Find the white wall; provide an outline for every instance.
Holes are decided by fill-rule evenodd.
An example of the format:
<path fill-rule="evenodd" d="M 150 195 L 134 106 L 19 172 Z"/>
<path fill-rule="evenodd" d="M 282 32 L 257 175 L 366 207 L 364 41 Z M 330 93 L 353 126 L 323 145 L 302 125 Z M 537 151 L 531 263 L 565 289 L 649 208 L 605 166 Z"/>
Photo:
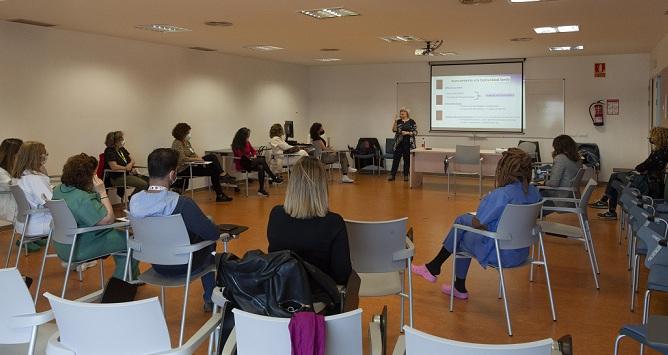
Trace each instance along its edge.
<path fill-rule="evenodd" d="M 0 22 L 0 116 L 1 138 L 10 137 L 43 141 L 51 155 L 46 167 L 51 174 L 59 173 L 66 157 L 83 151 L 96 156 L 103 151 L 105 134 L 113 130 L 124 130 L 128 149 L 139 162 L 145 162 L 147 154 L 156 147 L 169 147 L 172 141 L 171 130 L 176 122 L 187 122 L 192 126 L 193 144 L 201 155 L 205 149 L 228 148 L 236 129 L 246 125 L 253 131 L 251 139 L 255 146 L 267 144 L 270 124 L 288 119 L 295 120 L 296 133 L 303 135 L 307 128 L 308 72 L 307 67 L 215 53 L 208 53 L 168 46 L 54 29 L 48 29 L 5 22 Z"/>
<path fill-rule="evenodd" d="M 566 107 L 565 122 L 566 132 L 580 142 L 595 142 L 601 149 L 603 168 L 601 179 L 606 180 L 613 167 L 632 167 L 647 156 L 649 149 L 646 140 L 649 124 L 648 100 L 649 54 L 630 54 L 626 55 L 530 58 L 525 62 L 525 78 L 530 79 L 549 79 L 566 78 Z M 325 125 L 328 135 L 332 137 L 335 145 L 352 144 L 361 136 L 377 137 L 384 143 L 384 138 L 392 136 L 390 128 L 396 105 L 396 82 L 429 82 L 429 66 L 425 63 L 386 64 L 310 67 L 310 88 L 309 111 L 311 121 L 320 121 Z M 620 115 L 607 117 L 605 127 L 593 127 L 587 109 L 593 101 L 607 98 L 620 99 Z M 472 138 L 435 137 L 426 137 L 428 146 L 441 147 L 451 147 L 458 143 L 472 143 Z M 517 138 L 508 139 L 491 138 L 475 141 L 484 148 L 493 148 L 517 144 Z M 606 62 L 607 77 L 596 79 L 593 74 L 594 66 L 597 62 Z M 551 150 L 551 140 L 541 140 L 541 150 L 544 160 L 549 158 Z M 425 134 L 429 127 L 419 127 Z"/>
<path fill-rule="evenodd" d="M 656 75 L 660 73 L 664 69 L 668 67 L 668 34 L 662 38 L 652 51 L 650 55 L 651 59 L 651 74 Z"/>

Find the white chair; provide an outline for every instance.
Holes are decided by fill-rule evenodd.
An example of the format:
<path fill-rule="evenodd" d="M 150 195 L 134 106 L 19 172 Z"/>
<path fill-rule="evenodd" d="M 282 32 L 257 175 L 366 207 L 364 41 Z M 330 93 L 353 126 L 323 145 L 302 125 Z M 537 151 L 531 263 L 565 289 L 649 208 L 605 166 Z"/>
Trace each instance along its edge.
<path fill-rule="evenodd" d="M 31 208 L 31 207 L 21 187 L 17 185 L 10 185 L 10 191 L 17 205 L 17 214 L 13 222 L 12 233 L 9 243 L 7 256 L 5 262 L 5 268 L 7 268 L 11 257 L 11 253 L 15 242 L 16 229 L 15 227 L 17 222 L 23 222 L 23 228 L 17 251 L 16 260 L 14 267 L 18 267 L 21 248 L 25 246 L 26 254 L 27 256 L 27 244 L 35 241 L 44 239 L 48 237 L 48 234 L 40 235 L 34 235 L 30 236 L 26 234 L 30 221 L 32 215 L 40 213 L 49 213 L 48 208 Z M 46 255 L 47 248 L 45 248 L 44 252 Z"/>
<path fill-rule="evenodd" d="M 284 355 L 291 355 L 291 341 L 288 327 L 290 318 L 276 318 L 253 314 L 237 309 L 233 309 L 235 328 L 227 343 L 223 355 L 232 354 L 228 352 L 236 345 L 237 355 L 257 355 L 261 354 Z M 325 317 L 326 327 L 326 355 L 362 355 L 363 348 L 362 344 L 361 309 L 358 309 L 337 315 Z"/>
<path fill-rule="evenodd" d="M 352 267 L 358 274 L 361 280 L 359 293 L 360 297 L 375 297 L 391 295 L 399 295 L 401 299 L 401 330 L 405 324 L 404 303 L 407 298 L 409 306 L 409 325 L 413 325 L 413 301 L 412 278 L 410 270 L 411 261 L 415 252 L 415 248 L 411 239 L 407 235 L 407 216 L 396 220 L 384 221 L 363 221 L 345 220 L 348 236 Z M 407 274 L 408 293 L 406 293 L 404 279 Z"/>
<path fill-rule="evenodd" d="M 454 176 L 455 194 L 456 194 L 456 175 L 478 176 L 479 180 L 479 195 L 482 196 L 482 181 L 483 177 L 482 172 L 482 163 L 484 159 L 480 153 L 480 146 L 456 145 L 456 150 L 455 155 L 446 158 L 449 167 L 447 172 L 448 180 L 448 194 L 450 194 L 450 179 L 451 175 Z"/>
<path fill-rule="evenodd" d="M 498 266 L 490 265 L 490 267 L 498 270 L 499 276 L 499 296 L 503 298 L 507 325 L 509 335 L 512 336 L 512 330 L 507 298 L 504 274 L 504 267 L 501 262 L 500 251 L 518 249 L 531 247 L 533 252 L 533 248 L 537 243 L 539 248 L 538 259 L 529 256 L 526 262 L 513 268 L 527 265 L 531 266 L 530 281 L 533 281 L 533 265 L 540 265 L 544 267 L 552 317 L 556 322 L 556 313 L 553 298 L 548 266 L 543 241 L 542 232 L 537 224 L 537 219 L 540 213 L 543 201 L 537 203 L 525 205 L 517 205 L 509 204 L 505 207 L 500 219 L 496 232 L 485 231 L 461 224 L 452 224 L 456 236 L 460 230 L 478 234 L 492 239 L 495 245 Z M 453 291 L 456 275 L 456 259 L 463 258 L 473 258 L 470 254 L 457 251 L 457 239 L 455 239 L 453 250 L 453 263 L 451 285 Z M 450 294 L 450 312 L 454 309 L 454 292 Z"/>
<path fill-rule="evenodd" d="M 130 217 L 130 223 L 134 233 L 133 238 L 128 241 L 128 255 L 136 260 L 152 264 L 165 265 L 182 265 L 187 264 L 187 275 L 171 277 L 160 274 L 151 268 L 139 275 L 138 279 L 148 284 L 159 286 L 161 290 L 161 299 L 163 310 L 165 301 L 164 287 L 184 287 L 184 297 L 179 337 L 179 346 L 183 344 L 183 338 L 185 323 L 189 286 L 192 281 L 197 280 L 207 274 L 216 270 L 216 266 L 212 264 L 193 274 L 192 261 L 194 253 L 216 243 L 216 241 L 207 240 L 194 244 L 190 243 L 189 235 L 181 215 L 170 215 L 157 217 L 137 218 Z"/>
<path fill-rule="evenodd" d="M 405 355 L 440 355 L 444 354 L 467 355 L 552 355 L 553 340 L 548 338 L 543 340 L 528 343 L 508 344 L 479 344 L 456 341 L 434 336 L 417 330 L 407 326 L 405 328 L 405 339 L 401 335 L 393 352 L 393 355 L 404 354 L 402 347 L 405 340 Z"/>
<path fill-rule="evenodd" d="M 572 213 L 577 215 L 580 226 L 575 226 L 569 225 L 543 220 L 538 222 L 542 230 L 546 234 L 579 241 L 583 243 L 589 258 L 595 283 L 597 289 L 599 289 L 599 270 L 593 241 L 589 224 L 587 210 L 590 198 L 597 184 L 593 179 L 590 179 L 583 192 L 581 198 L 558 198 L 548 197 L 544 198 L 545 201 L 566 202 L 572 203 L 574 207 L 565 207 L 543 206 L 543 211 L 552 211 L 566 213 Z"/>
<path fill-rule="evenodd" d="M 52 216 L 52 224 L 51 233 L 47 241 L 39 275 L 36 291 L 35 302 L 37 301 L 43 276 L 47 255 L 46 251 L 49 247 L 52 240 L 59 243 L 71 246 L 65 270 L 65 276 L 61 293 L 61 297 L 65 297 L 70 271 L 73 267 L 94 260 L 101 259 L 110 255 L 121 254 L 126 253 L 108 253 L 96 256 L 92 258 L 78 260 L 74 260 L 74 251 L 76 247 L 77 237 L 84 233 L 114 228 L 124 228 L 127 240 L 129 233 L 128 228 L 129 222 L 118 222 L 113 224 L 79 228 L 75 219 L 72 213 L 64 200 L 49 200 L 45 204 Z M 100 298 L 104 291 L 105 286 L 104 273 L 104 265 L 103 260 L 99 260 L 98 264 L 100 267 L 100 289 L 80 299 L 89 301 L 95 299 Z M 129 257 L 126 261 L 124 277 L 129 271 Z"/>
<path fill-rule="evenodd" d="M 53 313 L 49 311 L 37 313 L 28 289 L 22 277 L 16 268 L 0 269 L 0 284 L 3 288 L 3 296 L 0 305 L 0 354 L 43 354 L 48 339 L 56 330 L 56 326 L 53 322 Z"/>
<path fill-rule="evenodd" d="M 580 188 L 582 181 L 584 175 L 587 169 L 587 167 L 582 166 L 578 171 L 572 181 L 570 186 L 558 187 L 542 186 L 538 186 L 538 188 L 541 192 L 544 191 L 561 191 L 565 192 L 566 197 L 573 198 L 581 198 Z"/>
<path fill-rule="evenodd" d="M 105 355 L 184 354 L 192 354 L 221 323 L 222 313 L 216 313 L 184 344 L 178 348 L 172 349 L 166 322 L 157 298 L 122 303 L 106 304 L 85 303 L 66 300 L 45 292 L 45 296 L 49 301 L 59 327 L 59 332 L 53 335 L 49 340 L 46 354 L 51 355 Z"/>

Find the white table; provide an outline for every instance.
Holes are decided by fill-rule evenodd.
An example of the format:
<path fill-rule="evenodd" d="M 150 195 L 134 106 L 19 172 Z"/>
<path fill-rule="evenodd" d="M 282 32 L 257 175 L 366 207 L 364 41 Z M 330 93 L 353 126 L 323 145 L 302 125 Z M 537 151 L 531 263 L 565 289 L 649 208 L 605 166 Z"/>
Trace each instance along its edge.
<path fill-rule="evenodd" d="M 449 157 L 455 154 L 455 148 L 416 148 L 411 151 L 410 180 L 410 188 L 416 188 L 422 185 L 424 173 L 436 174 L 445 176 L 444 165 L 444 160 Z M 496 168 L 498 162 L 503 154 L 492 149 L 481 149 L 480 153 L 483 158 L 482 166 L 483 176 L 495 176 Z"/>

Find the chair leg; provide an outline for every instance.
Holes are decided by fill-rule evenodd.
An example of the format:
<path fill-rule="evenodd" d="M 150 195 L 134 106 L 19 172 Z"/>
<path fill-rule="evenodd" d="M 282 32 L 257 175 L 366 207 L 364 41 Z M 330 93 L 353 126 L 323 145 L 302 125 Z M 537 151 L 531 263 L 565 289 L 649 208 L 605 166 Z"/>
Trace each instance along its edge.
<path fill-rule="evenodd" d="M 400 300 L 401 304 L 400 305 L 400 333 L 404 332 L 403 331 L 403 327 L 405 322 L 405 300 L 403 295 L 405 294 L 405 290 L 404 281 L 403 275 L 402 274 L 401 287 Z"/>
<path fill-rule="evenodd" d="M 508 304 L 505 283 L 505 281 L 501 259 L 498 240 L 495 240 L 496 254 L 497 255 L 498 269 L 500 280 L 501 288 L 503 299 L 507 325 L 508 331 L 509 336 L 512 336 L 512 330 Z"/>
<path fill-rule="evenodd" d="M 408 258 L 407 262 L 408 268 L 407 266 L 408 282 L 408 287 L 409 309 L 409 326 L 413 328 L 413 296 L 412 277 L 412 273 L 410 267 L 412 263 L 412 258 Z"/>
<path fill-rule="evenodd" d="M 179 339 L 179 347 L 183 345 L 183 339 L 186 316 L 188 296 L 189 286 L 191 280 L 192 264 L 193 255 L 191 252 L 189 259 L 187 270 L 186 284 L 185 285 L 183 306 L 182 309 L 182 315 L 180 328 Z"/>
<path fill-rule="evenodd" d="M 542 261 L 544 268 L 548 290 L 548 292 L 553 321 L 556 321 L 556 310 L 554 302 L 548 265 L 546 254 L 544 248 L 543 236 L 542 231 L 539 236 L 540 250 L 542 253 Z"/>
<path fill-rule="evenodd" d="M 24 245 L 24 240 L 26 232 L 27 227 L 29 223 L 30 218 L 29 215 L 28 216 L 23 227 L 19 244 L 16 258 L 15 267 L 18 268 L 19 259 L 20 257 L 21 249 Z"/>
<path fill-rule="evenodd" d="M 101 289 L 104 293 L 105 288 L 105 284 L 104 279 L 105 276 L 104 271 L 104 264 L 103 259 L 99 259 L 98 261 L 100 268 L 100 281 Z"/>
<path fill-rule="evenodd" d="M 631 271 L 631 296 L 630 301 L 631 299 L 630 308 L 630 312 L 634 312 L 635 301 L 636 287 L 636 279 L 637 281 L 636 275 L 635 275 L 637 271 L 636 267 L 633 267 Z M 635 263 L 634 261 L 634 265 L 637 265 L 637 256 L 635 257 L 636 261 Z"/>
<path fill-rule="evenodd" d="M 531 249 L 531 258 L 534 262 L 531 263 L 530 266 L 529 281 L 532 282 L 534 281 L 534 263 L 537 259 L 535 257 L 535 246 L 536 245 L 532 244 Z"/>
<path fill-rule="evenodd" d="M 37 302 L 39 297 L 39 293 L 41 286 L 42 281 L 44 272 L 45 264 L 48 254 L 48 249 L 50 245 L 51 237 L 51 231 L 47 240 L 46 246 L 45 244 L 44 248 L 44 252 L 41 265 L 35 292 L 34 302 L 35 306 Z"/>
<path fill-rule="evenodd" d="M 73 255 L 75 247 L 76 239 L 76 235 L 71 246 L 67 266 L 65 272 L 65 276 L 63 284 L 63 286 L 61 294 L 61 298 L 65 298 L 65 295 L 68 281 L 70 272 L 70 269 L 72 262 Z"/>
<path fill-rule="evenodd" d="M 7 268 L 8 268 L 9 261 L 11 256 L 11 252 L 13 248 L 16 231 L 15 233 L 15 227 L 16 220 L 12 226 L 12 235 L 10 239 L 7 256 L 6 258 L 4 267 Z"/>
<path fill-rule="evenodd" d="M 615 341 L 614 348 L 614 355 L 618 355 L 619 346 L 620 340 L 626 336 L 624 335 L 618 335 Z"/>
<path fill-rule="evenodd" d="M 584 219 L 582 215 L 578 215 L 582 227 L 585 240 L 584 241 L 587 246 L 588 246 L 589 252 L 587 253 L 589 258 L 594 279 L 595 283 L 597 289 L 600 289 L 598 277 L 598 273 L 596 271 L 595 260 L 595 253 L 593 249 L 593 243 L 590 243 L 591 236 L 588 232 L 586 228 Z"/>
<path fill-rule="evenodd" d="M 645 293 L 643 309 L 643 324 L 646 324 L 648 320 L 650 306 L 651 294 L 651 290 L 647 289 Z"/>
<path fill-rule="evenodd" d="M 165 291 L 164 287 L 161 287 L 160 292 L 161 292 L 160 295 L 161 306 L 163 314 L 164 316 L 165 314 L 165 301 L 166 303 L 165 295 Z"/>
<path fill-rule="evenodd" d="M 586 232 L 588 236 L 590 249 L 591 253 L 592 254 L 595 268 L 597 274 L 600 274 L 600 271 L 597 259 L 596 252 L 590 227 L 588 220 L 584 220 L 584 218 L 583 217 L 584 224 L 586 228 Z"/>

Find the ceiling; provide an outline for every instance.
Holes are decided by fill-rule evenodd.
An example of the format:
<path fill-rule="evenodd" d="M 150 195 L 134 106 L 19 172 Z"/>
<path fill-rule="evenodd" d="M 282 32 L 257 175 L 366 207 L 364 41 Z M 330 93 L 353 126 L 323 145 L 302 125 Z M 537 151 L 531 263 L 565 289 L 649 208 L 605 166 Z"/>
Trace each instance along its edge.
<path fill-rule="evenodd" d="M 55 24 L 57 28 L 185 47 L 199 46 L 215 49 L 220 52 L 307 65 L 322 65 L 500 58 L 633 53 L 648 53 L 668 31 L 668 3 L 664 0 L 558 0 L 535 3 L 510 4 L 507 0 L 493 0 L 490 4 L 464 5 L 456 0 L 249 0 L 0 0 L 0 19 L 6 20 L 20 18 Z M 388 43 L 377 38 L 385 35 L 413 35 L 425 39 L 446 41 L 440 51 L 457 52 L 457 56 L 437 57 L 416 57 L 412 52 L 422 44 Z M 299 14 L 298 10 L 342 6 L 361 14 L 360 16 L 319 20 Z M 535 35 L 532 27 L 580 24 L 580 33 Z M 160 33 L 137 29 L 136 25 L 153 23 L 171 24 L 193 30 L 185 33 Z M 570 53 L 551 53 L 547 47 L 583 44 L 585 51 Z M 243 47 L 258 44 L 285 47 L 280 51 L 261 53 L 252 51 Z M 228 21 L 234 24 L 230 27 L 211 27 L 203 24 L 207 21 Z M 313 59 L 325 57 L 342 58 L 341 62 L 321 63 Z M 529 42 L 510 42 L 515 37 L 531 37 Z M 321 52 L 320 48 L 339 48 L 339 52 Z"/>

